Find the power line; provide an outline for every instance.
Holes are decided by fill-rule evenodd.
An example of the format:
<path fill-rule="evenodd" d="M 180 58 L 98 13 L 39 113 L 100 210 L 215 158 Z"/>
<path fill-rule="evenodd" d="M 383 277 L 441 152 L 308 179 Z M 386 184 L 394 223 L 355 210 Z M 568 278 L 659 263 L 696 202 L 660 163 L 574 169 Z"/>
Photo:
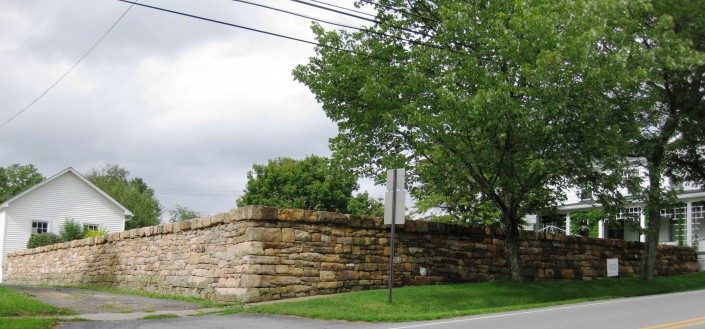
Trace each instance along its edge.
<path fill-rule="evenodd" d="M 182 16 L 201 20 L 237 28 L 281 38 L 326 48 L 347 52 L 353 54 L 374 58 L 388 62 L 389 59 L 362 53 L 351 50 L 328 45 L 312 41 L 277 33 L 227 22 L 191 14 L 154 6 L 148 5 L 126 0 L 116 0 L 118 1 L 156 10 Z"/>
<path fill-rule="evenodd" d="M 43 92 L 30 103 L 1 124 L 0 123 L 0 128 L 1 128 L 16 118 L 31 107 L 50 91 L 57 85 L 70 73 L 98 46 L 117 25 L 127 14 L 136 3 L 136 2 L 130 5 L 118 18 L 103 34 L 78 60 L 75 64 L 71 67 L 51 85 Z"/>
<path fill-rule="evenodd" d="M 413 16 L 424 19 L 436 21 L 437 22 L 438 20 L 436 19 L 417 14 L 413 12 L 400 9 L 387 5 L 369 0 L 360 0 L 361 2 L 369 4 L 375 6 L 377 6 L 390 10 L 403 14 Z"/>
<path fill-rule="evenodd" d="M 316 42 L 273 32 L 263 30 L 235 24 L 209 18 L 163 8 L 139 3 L 131 1 L 125 0 L 116 0 L 118 1 L 135 5 L 155 10 L 174 14 L 206 21 L 219 24 L 225 25 L 250 31 L 265 34 L 272 36 L 283 38 L 291 40 L 319 46 L 326 46 Z"/>
<path fill-rule="evenodd" d="M 301 0 L 288 0 L 293 2 L 302 4 L 329 11 L 333 12 L 352 17 L 374 23 L 379 25 L 383 25 L 382 21 L 376 19 L 372 19 L 353 14 L 338 10 L 318 5 Z M 388 24 L 390 27 L 416 35 L 421 35 L 425 37 L 432 37 L 432 36 L 420 31 L 415 31 L 407 28 L 394 25 Z"/>
<path fill-rule="evenodd" d="M 346 12 L 327 7 L 326 7 L 305 1 L 299 0 L 288 0 L 290 1 L 301 4 L 321 9 L 341 14 L 347 16 L 352 17 L 370 22 L 377 23 L 375 24 L 380 24 L 381 22 L 375 19 L 373 19 Z"/>
<path fill-rule="evenodd" d="M 276 11 L 312 20 L 324 23 L 341 27 L 359 30 L 363 30 L 362 28 L 344 24 L 326 20 L 317 18 L 310 16 L 290 11 L 266 5 L 255 3 L 249 1 L 243 0 L 232 0 L 230 1 L 238 2 L 267 9 Z"/>
<path fill-rule="evenodd" d="M 402 37 L 391 35 L 381 32 L 365 28 L 358 27 L 322 19 L 298 13 L 283 9 L 261 4 L 255 3 L 245 0 L 230 0 L 232 1 L 250 5 L 259 7 L 291 15 L 308 19 L 315 21 L 340 27 L 348 28 L 375 34 L 414 44 L 433 48 L 443 50 L 444 48 L 433 45 L 430 45 L 423 42 L 411 39 L 407 39 Z"/>
<path fill-rule="evenodd" d="M 377 17 L 373 14 L 367 13 L 362 11 L 345 7 L 329 3 L 324 1 L 316 0 L 308 0 L 315 3 L 323 4 L 328 6 L 345 10 L 361 14 L 372 17 Z"/>

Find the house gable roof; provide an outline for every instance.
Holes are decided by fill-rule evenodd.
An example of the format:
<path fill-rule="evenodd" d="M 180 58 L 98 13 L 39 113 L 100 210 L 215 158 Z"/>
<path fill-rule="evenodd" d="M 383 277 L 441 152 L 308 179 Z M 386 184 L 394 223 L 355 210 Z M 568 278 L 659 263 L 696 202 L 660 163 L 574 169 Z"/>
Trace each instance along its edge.
<path fill-rule="evenodd" d="M 16 200 L 21 198 L 34 190 L 46 184 L 67 173 L 72 174 L 84 183 L 90 187 L 97 192 L 106 199 L 123 211 L 128 220 L 134 215 L 126 208 L 83 176 L 71 167 L 68 167 L 60 172 L 48 178 L 37 184 L 17 195 L 5 201 L 4 203 L 0 204 L 0 209 L 9 207 L 12 202 Z"/>

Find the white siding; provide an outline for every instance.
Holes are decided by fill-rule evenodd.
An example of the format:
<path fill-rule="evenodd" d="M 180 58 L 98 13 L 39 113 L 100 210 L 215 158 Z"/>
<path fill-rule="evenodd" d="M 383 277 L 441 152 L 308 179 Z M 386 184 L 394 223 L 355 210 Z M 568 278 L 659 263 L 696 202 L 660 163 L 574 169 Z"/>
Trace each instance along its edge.
<path fill-rule="evenodd" d="M 31 224 L 33 220 L 49 221 L 49 232 L 59 233 L 66 218 L 72 218 L 82 223 L 99 225 L 107 229 L 111 232 L 119 232 L 124 230 L 125 214 L 121 209 L 85 183 L 71 172 L 67 172 L 10 203 L 7 209 L 7 218 L 5 252 L 25 249 L 31 232 Z"/>
<path fill-rule="evenodd" d="M 5 227 L 5 210 L 3 209 L 1 210 L 0 211 L 0 282 L 2 282 L 4 267 L 3 267 L 5 255 L 4 251 L 5 233 L 4 235 Z"/>

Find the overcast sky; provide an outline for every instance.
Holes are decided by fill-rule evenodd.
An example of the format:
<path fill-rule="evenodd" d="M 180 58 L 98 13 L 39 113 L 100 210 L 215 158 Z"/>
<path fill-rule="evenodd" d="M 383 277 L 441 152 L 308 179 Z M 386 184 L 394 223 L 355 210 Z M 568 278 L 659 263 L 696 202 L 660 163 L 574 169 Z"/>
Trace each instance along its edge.
<path fill-rule="evenodd" d="M 328 139 L 336 134 L 336 126 L 326 116 L 307 87 L 293 80 L 291 70 L 314 54 L 312 46 L 134 6 L 105 40 L 61 83 L 26 112 L 0 129 L 0 165 L 34 163 L 46 177 L 70 166 L 83 173 L 107 163 L 119 163 L 155 189 L 165 210 L 180 204 L 201 212 L 220 212 L 233 208 L 236 196 L 244 189 L 247 172 L 253 164 L 284 156 L 301 158 L 309 154 L 329 156 Z M 60 0 L 50 1 L 0 0 L 0 124 L 27 105 L 73 65 L 130 5 L 113 0 Z M 144 0 L 140 2 L 312 40 L 308 20 L 225 0 L 173 1 Z M 348 18 L 284 0 L 250 0 L 323 18 L 360 25 Z M 384 189 L 363 181 L 361 188 L 379 197 Z M 353 0 L 327 0 L 351 8 Z"/>

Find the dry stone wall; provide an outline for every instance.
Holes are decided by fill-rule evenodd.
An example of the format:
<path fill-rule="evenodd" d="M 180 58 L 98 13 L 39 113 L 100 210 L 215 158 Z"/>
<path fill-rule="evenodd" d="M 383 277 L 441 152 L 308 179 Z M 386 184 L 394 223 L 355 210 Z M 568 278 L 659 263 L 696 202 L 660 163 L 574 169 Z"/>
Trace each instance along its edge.
<path fill-rule="evenodd" d="M 388 274 L 389 229 L 383 225 L 380 218 L 368 218 L 332 213 L 250 206 L 211 217 L 132 230 L 106 236 L 9 253 L 4 278 L 11 283 L 68 285 L 95 284 L 220 300 L 237 300 L 251 302 L 385 287 Z M 397 228 L 398 236 L 395 282 L 400 285 L 415 285 L 442 282 L 482 281 L 508 277 L 508 269 L 501 230 L 416 221 L 408 221 Z M 527 278 L 538 280 L 563 279 L 592 279 L 606 276 L 606 258 L 619 258 L 620 275 L 634 275 L 640 271 L 643 244 L 636 242 L 523 232 L 521 247 Z M 658 276 L 697 272 L 696 255 L 690 247 L 660 246 L 657 268 Z"/>

